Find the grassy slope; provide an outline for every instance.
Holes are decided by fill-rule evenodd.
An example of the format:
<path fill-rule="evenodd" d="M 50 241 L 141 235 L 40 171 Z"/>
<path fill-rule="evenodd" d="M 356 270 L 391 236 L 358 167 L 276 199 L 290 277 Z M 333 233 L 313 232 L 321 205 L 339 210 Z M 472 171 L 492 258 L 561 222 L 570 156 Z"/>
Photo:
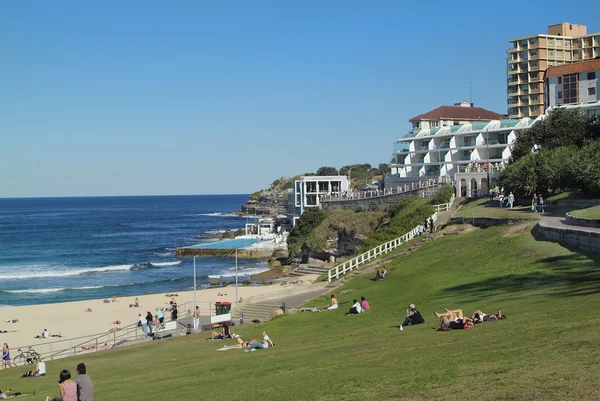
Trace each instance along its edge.
<path fill-rule="evenodd" d="M 534 399 L 598 399 L 600 392 L 596 383 L 600 373 L 597 327 L 600 323 L 600 273 L 598 261 L 572 252 L 554 243 L 536 241 L 530 234 L 532 222 L 518 226 L 490 228 L 459 236 L 447 236 L 424 245 L 412 254 L 394 261 L 389 267 L 389 279 L 377 283 L 360 276 L 338 291 L 341 302 L 364 295 L 371 301 L 372 311 L 356 316 L 344 316 L 343 310 L 321 313 L 303 313 L 276 318 L 267 325 L 247 325 L 233 331 L 255 338 L 265 326 L 278 347 L 246 354 L 238 350 L 215 352 L 223 343 L 192 336 L 90 356 L 47 363 L 50 377 L 43 379 L 18 379 L 24 368 L 0 372 L 0 385 L 30 393 L 36 388 L 39 395 L 56 394 L 58 370 L 66 367 L 73 370 L 77 362 L 85 361 L 96 385 L 98 400 L 191 400 L 225 396 L 229 400 L 337 400 L 432 399 L 529 400 Z M 501 306 L 509 320 L 488 323 L 468 331 L 436 332 L 431 329 L 434 323 L 433 310 L 460 307 L 469 312 L 476 308 L 491 312 Z M 426 318 L 426 323 L 399 331 L 395 327 L 403 318 L 405 305 L 415 302 Z M 324 297 L 310 304 L 325 305 Z"/>
<path fill-rule="evenodd" d="M 600 219 L 600 205 L 592 207 L 589 208 L 576 210 L 571 212 L 571 214 L 577 217 L 592 219 Z"/>

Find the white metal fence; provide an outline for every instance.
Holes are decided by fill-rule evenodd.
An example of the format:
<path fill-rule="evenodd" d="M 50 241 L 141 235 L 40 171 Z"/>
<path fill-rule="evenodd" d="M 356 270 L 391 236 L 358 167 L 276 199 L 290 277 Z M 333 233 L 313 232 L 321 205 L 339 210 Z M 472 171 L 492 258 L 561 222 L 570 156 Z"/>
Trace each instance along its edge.
<path fill-rule="evenodd" d="M 373 248 L 357 256 L 334 267 L 328 271 L 328 283 L 337 278 L 379 256 L 389 252 L 397 248 L 404 243 L 409 241 L 420 234 L 420 224 L 402 236 Z M 429 218 L 433 219 L 434 223 L 438 221 L 438 213 L 442 211 L 446 211 L 450 210 L 455 198 L 453 195 L 449 202 L 445 204 L 434 205 L 436 212 Z"/>

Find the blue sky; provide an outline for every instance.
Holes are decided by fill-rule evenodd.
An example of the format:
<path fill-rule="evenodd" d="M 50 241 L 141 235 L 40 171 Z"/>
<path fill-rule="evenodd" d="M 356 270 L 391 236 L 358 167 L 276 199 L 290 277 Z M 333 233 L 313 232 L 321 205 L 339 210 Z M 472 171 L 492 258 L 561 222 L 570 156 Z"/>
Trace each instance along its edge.
<path fill-rule="evenodd" d="M 386 162 L 390 159 L 393 141 L 409 131 L 408 119 L 438 106 L 468 100 L 470 79 L 474 104 L 494 111 L 506 113 L 505 54 L 508 39 L 545 32 L 547 25 L 566 21 L 588 25 L 588 32 L 600 32 L 598 21 L 591 16 L 590 1 L 545 2 L 543 10 L 538 3 L 428 2 L 374 1 L 237 1 L 221 2 L 195 1 L 0 1 L 0 197 L 236 193 L 250 193 L 279 177 L 317 170 L 318 166 Z"/>

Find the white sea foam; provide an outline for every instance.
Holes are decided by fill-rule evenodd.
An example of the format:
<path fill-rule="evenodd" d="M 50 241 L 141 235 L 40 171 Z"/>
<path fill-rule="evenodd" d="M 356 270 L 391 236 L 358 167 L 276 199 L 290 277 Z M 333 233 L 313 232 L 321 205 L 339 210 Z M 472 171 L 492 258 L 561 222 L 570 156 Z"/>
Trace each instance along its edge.
<path fill-rule="evenodd" d="M 4 290 L 4 292 L 13 293 L 46 293 L 59 292 L 67 290 L 81 290 L 94 289 L 103 288 L 103 286 L 82 286 L 84 287 L 64 288 L 58 288 L 36 289 L 14 290 Z"/>
<path fill-rule="evenodd" d="M 242 269 L 238 270 L 238 276 L 250 276 L 264 272 L 270 270 L 265 267 L 258 267 L 256 268 L 250 268 Z M 227 278 L 235 277 L 235 271 L 224 271 L 219 274 L 212 275 L 208 275 L 208 278 L 212 279 Z"/>
<path fill-rule="evenodd" d="M 28 266 L 29 268 L 34 267 L 39 270 L 19 270 L 23 267 L 14 267 L 11 273 L 0 273 L 0 280 L 17 279 L 44 278 L 77 276 L 84 274 L 90 274 L 106 272 L 127 271 L 132 269 L 133 265 L 116 265 L 112 266 L 97 267 L 83 268 L 78 268 L 67 270 L 63 268 L 61 269 L 55 269 L 45 270 L 43 266 Z"/>
<path fill-rule="evenodd" d="M 169 266 L 178 265 L 182 262 L 180 261 L 176 261 L 172 262 L 158 262 L 156 263 L 152 262 L 150 263 L 154 266 Z"/>
<path fill-rule="evenodd" d="M 174 256 L 174 253 L 172 252 L 168 252 L 160 253 L 162 252 L 157 252 L 153 254 L 158 257 L 170 257 Z"/>

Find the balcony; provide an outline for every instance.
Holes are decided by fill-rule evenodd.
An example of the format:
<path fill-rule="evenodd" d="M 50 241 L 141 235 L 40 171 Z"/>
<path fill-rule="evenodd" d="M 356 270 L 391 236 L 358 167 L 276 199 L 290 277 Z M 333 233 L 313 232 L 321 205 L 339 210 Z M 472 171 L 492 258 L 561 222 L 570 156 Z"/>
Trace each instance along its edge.
<path fill-rule="evenodd" d="M 519 84 L 519 80 L 517 79 L 508 79 L 507 82 L 509 86 L 517 85 Z"/>
<path fill-rule="evenodd" d="M 410 143 L 408 142 L 395 142 L 393 148 L 393 152 L 396 153 L 405 153 L 409 151 L 409 147 Z"/>

